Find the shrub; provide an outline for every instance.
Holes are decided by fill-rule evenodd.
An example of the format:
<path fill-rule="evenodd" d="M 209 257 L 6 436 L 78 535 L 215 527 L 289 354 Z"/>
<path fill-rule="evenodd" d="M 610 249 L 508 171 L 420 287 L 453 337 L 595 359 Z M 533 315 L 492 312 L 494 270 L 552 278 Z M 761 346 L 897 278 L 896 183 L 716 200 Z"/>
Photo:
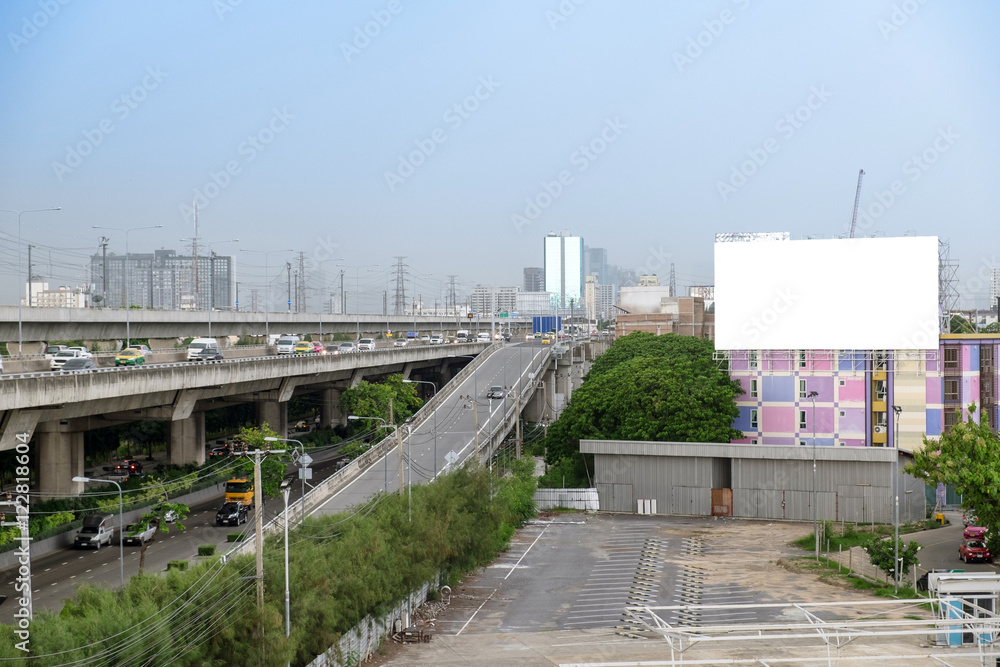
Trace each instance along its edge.
<path fill-rule="evenodd" d="M 227 542 L 237 542 L 245 540 L 245 535 L 242 533 L 229 533 L 227 536 Z"/>
<path fill-rule="evenodd" d="M 174 560 L 168 562 L 167 566 L 167 570 L 177 570 L 182 571 L 187 570 L 189 563 L 185 560 Z"/>
<path fill-rule="evenodd" d="M 197 552 L 198 556 L 213 556 L 216 551 L 216 545 L 212 544 L 205 545 L 199 545 Z"/>

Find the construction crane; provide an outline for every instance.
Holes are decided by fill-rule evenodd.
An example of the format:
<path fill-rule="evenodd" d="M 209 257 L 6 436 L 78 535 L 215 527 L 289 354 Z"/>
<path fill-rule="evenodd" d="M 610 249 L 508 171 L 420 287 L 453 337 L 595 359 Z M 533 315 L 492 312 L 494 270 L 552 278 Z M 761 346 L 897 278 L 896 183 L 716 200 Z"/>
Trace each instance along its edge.
<path fill-rule="evenodd" d="M 862 168 L 859 172 L 856 194 L 852 219 L 850 229 L 849 238 L 854 238 L 855 234 L 855 229 L 859 205 L 862 180 L 865 173 Z"/>

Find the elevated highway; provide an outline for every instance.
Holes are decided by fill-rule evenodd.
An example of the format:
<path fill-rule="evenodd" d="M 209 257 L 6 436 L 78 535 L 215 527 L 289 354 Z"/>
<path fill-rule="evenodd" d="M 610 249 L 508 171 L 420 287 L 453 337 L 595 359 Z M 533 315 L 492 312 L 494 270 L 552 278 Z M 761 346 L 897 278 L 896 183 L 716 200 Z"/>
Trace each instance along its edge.
<path fill-rule="evenodd" d="M 285 333 L 320 334 L 344 333 L 357 334 L 416 330 L 422 333 L 454 331 L 458 329 L 491 330 L 490 317 L 470 318 L 458 316 L 345 314 L 236 311 L 156 310 L 133 309 L 127 312 L 123 309 L 30 307 L 21 309 L 20 318 L 21 337 L 25 343 L 42 341 L 75 340 L 111 341 L 125 339 L 127 327 L 131 337 L 138 339 L 162 339 L 207 336 L 258 336 Z M 9 348 L 14 353 L 18 340 L 19 313 L 17 306 L 0 306 L 0 341 L 8 342 Z M 495 318 L 497 326 L 530 329 L 532 321 L 530 317 Z"/>
<path fill-rule="evenodd" d="M 416 346 L 342 355 L 304 355 L 231 359 L 215 362 L 187 362 L 104 369 L 80 373 L 47 372 L 0 376 L 0 449 L 12 449 L 18 440 L 35 439 L 40 493 L 80 493 L 80 485 L 69 480 L 83 473 L 83 433 L 91 429 L 147 419 L 168 422 L 170 463 L 204 462 L 205 452 L 204 412 L 236 403 L 254 403 L 258 423 L 266 422 L 283 437 L 287 434 L 287 401 L 297 393 L 319 392 L 321 427 L 344 421 L 339 411 L 339 392 L 363 380 L 400 372 L 406 378 L 412 373 L 433 374 L 440 385 L 448 381 L 455 367 L 468 363 L 462 355 L 475 356 L 492 345 L 487 342 L 455 345 Z"/>

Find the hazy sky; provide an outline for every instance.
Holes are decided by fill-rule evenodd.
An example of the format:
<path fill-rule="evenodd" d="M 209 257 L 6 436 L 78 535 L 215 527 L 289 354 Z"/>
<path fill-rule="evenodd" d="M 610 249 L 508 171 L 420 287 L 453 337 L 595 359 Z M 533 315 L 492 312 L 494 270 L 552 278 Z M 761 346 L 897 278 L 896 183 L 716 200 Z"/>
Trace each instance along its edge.
<path fill-rule="evenodd" d="M 7 0 L 0 5 L 3 111 L 0 138 L 0 209 L 63 208 L 59 212 L 24 213 L 22 235 L 39 269 L 54 284 L 81 285 L 102 233 L 110 236 L 109 251 L 125 252 L 124 234 L 91 228 L 164 226 L 129 234 L 130 251 L 177 248 L 194 232 L 189 208 L 200 199 L 200 237 L 223 253 L 236 255 L 240 288 L 272 282 L 275 302 L 284 302 L 282 266 L 294 253 L 265 254 L 237 250 L 294 250 L 309 258 L 310 307 L 327 307 L 340 264 L 350 265 L 345 280 L 349 303 L 359 291 L 364 308 L 380 311 L 395 255 L 407 257 L 407 294 L 443 300 L 451 273 L 463 292 L 478 284 L 522 284 L 522 267 L 542 264 L 542 236 L 565 229 L 608 251 L 610 262 L 666 277 L 674 261 L 679 285 L 711 283 L 713 234 L 724 231 L 790 231 L 795 238 L 844 234 L 850 223 L 859 168 L 865 170 L 858 235 L 938 235 L 950 240 L 952 257 L 959 259 L 963 306 L 987 301 L 987 267 L 994 265 L 1000 174 L 1000 7 L 993 2 L 847 0 L 834 3 L 747 0 L 706 2 L 588 1 L 487 2 L 184 0 L 158 2 Z M 17 215 L 0 212 L 0 303 L 15 303 L 17 287 Z"/>

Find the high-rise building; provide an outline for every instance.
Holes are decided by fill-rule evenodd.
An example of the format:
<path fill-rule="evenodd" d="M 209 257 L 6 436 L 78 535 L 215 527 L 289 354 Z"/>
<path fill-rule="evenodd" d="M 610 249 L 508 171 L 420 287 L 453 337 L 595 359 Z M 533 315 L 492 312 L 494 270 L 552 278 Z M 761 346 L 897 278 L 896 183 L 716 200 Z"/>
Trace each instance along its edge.
<path fill-rule="evenodd" d="M 592 275 L 596 276 L 598 284 L 611 284 L 613 281 L 611 277 L 607 260 L 607 250 L 603 248 L 587 247 L 585 251 L 586 262 L 585 271 L 585 275 L 589 276 Z"/>
<path fill-rule="evenodd" d="M 548 315 L 552 313 L 552 295 L 547 292 L 518 292 L 517 297 L 517 307 L 515 312 L 522 316 L 544 315 Z"/>
<path fill-rule="evenodd" d="M 997 300 L 1000 295 L 1000 267 L 991 267 L 990 276 L 990 308 L 997 308 Z"/>
<path fill-rule="evenodd" d="M 540 292 L 544 291 L 544 270 L 540 267 L 524 267 L 523 272 L 524 279 L 523 290 L 526 292 Z"/>
<path fill-rule="evenodd" d="M 545 291 L 552 293 L 553 307 L 560 308 L 582 307 L 584 295 L 584 257 L 582 237 L 549 233 L 544 240 L 544 257 Z"/>
<path fill-rule="evenodd" d="M 213 307 L 217 309 L 231 308 L 234 304 L 233 257 L 209 254 L 196 257 L 177 255 L 174 250 L 161 249 L 151 253 L 129 253 L 127 263 L 126 256 L 109 253 L 105 259 L 101 254 L 91 257 L 91 273 L 94 283 L 92 305 L 115 308 L 123 307 L 127 300 L 133 306 L 166 310 L 187 309 L 205 310 Z"/>
<path fill-rule="evenodd" d="M 517 295 L 519 291 L 518 287 L 475 286 L 472 291 L 470 299 L 470 312 L 487 314 L 496 313 L 506 313 L 517 312 Z"/>

